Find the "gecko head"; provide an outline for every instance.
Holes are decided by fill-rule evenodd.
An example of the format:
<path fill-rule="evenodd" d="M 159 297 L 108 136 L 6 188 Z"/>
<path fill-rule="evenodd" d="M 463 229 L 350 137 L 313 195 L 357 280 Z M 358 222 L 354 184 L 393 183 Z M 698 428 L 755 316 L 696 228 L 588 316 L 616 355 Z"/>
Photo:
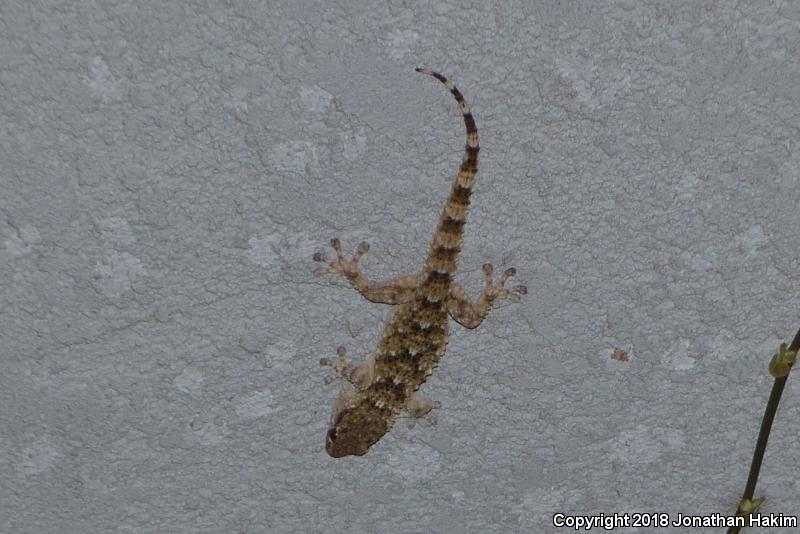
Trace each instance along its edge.
<path fill-rule="evenodd" d="M 334 458 L 338 458 L 350 455 L 362 455 L 366 453 L 368 449 L 361 446 L 352 439 L 347 439 L 346 436 L 341 436 L 336 427 L 331 427 L 328 431 L 326 438 L 326 450 L 329 455 Z"/>
<path fill-rule="evenodd" d="M 362 456 L 367 453 L 370 447 L 376 442 L 388 431 L 390 424 L 385 417 L 376 417 L 377 414 L 365 412 L 357 408 L 347 409 L 337 414 L 328 430 L 326 438 L 326 451 L 331 457 L 338 458 L 350 455 Z"/>

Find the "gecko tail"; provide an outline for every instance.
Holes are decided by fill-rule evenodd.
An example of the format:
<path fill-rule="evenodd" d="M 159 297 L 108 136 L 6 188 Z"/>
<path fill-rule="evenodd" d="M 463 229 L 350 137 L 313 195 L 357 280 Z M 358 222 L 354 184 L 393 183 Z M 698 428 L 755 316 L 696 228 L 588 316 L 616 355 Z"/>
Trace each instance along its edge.
<path fill-rule="evenodd" d="M 479 141 L 477 127 L 470 108 L 463 95 L 453 83 L 445 76 L 435 71 L 425 68 L 416 68 L 414 71 L 428 75 L 436 79 L 446 86 L 456 100 L 459 106 L 463 116 L 466 130 L 466 142 L 464 160 L 462 163 L 462 170 L 464 166 L 463 163 L 467 161 L 467 156 L 472 155 L 473 170 L 477 173 L 477 157 L 479 150 Z"/>
<path fill-rule="evenodd" d="M 455 273 L 463 235 L 463 230 L 476 174 L 478 169 L 479 138 L 476 124 L 470 108 L 463 95 L 451 81 L 442 74 L 426 68 L 415 68 L 416 71 L 430 76 L 436 79 L 447 87 L 455 99 L 462 113 L 466 131 L 466 141 L 464 155 L 452 188 L 440 217 L 425 266 L 427 276 L 422 280 L 422 285 L 432 284 L 448 286 L 451 276 Z"/>

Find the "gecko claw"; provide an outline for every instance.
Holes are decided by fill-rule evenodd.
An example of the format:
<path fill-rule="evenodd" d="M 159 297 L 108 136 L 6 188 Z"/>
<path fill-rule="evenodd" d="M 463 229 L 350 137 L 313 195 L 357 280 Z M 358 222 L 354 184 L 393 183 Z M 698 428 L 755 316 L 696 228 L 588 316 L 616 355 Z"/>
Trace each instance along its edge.
<path fill-rule="evenodd" d="M 483 267 L 485 282 L 485 294 L 491 303 L 499 299 L 507 299 L 513 302 L 519 302 L 521 295 L 527 294 L 527 288 L 522 285 L 518 285 L 511 288 L 506 288 L 505 285 L 508 279 L 516 275 L 516 269 L 512 267 L 506 269 L 495 281 L 493 278 L 493 266 L 487 263 Z"/>
<path fill-rule="evenodd" d="M 351 260 L 346 259 L 342 251 L 341 242 L 337 237 L 330 240 L 330 245 L 334 250 L 337 258 L 332 260 L 323 252 L 314 253 L 313 260 L 317 262 L 325 263 L 326 265 L 315 270 L 312 274 L 319 275 L 329 273 L 343 276 L 350 280 L 355 279 L 359 274 L 359 268 L 358 264 L 363 255 L 369 250 L 369 246 L 365 241 L 359 244 Z"/>

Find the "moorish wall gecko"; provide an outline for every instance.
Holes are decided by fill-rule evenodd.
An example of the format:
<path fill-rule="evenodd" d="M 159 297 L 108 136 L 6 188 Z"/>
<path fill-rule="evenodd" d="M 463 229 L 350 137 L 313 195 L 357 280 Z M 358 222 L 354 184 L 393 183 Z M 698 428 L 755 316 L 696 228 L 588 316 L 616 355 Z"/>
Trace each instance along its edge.
<path fill-rule="evenodd" d="M 439 219 L 424 266 L 418 274 L 406 274 L 385 282 L 370 282 L 359 269 L 359 261 L 370 246 L 361 242 L 351 260 L 343 256 L 340 241 L 334 237 L 330 243 L 337 256 L 332 261 L 322 252 L 314 254 L 314 260 L 326 264 L 314 273 L 328 272 L 343 276 L 367 299 L 374 302 L 398 305 L 395 311 L 384 327 L 376 350 L 361 364 L 348 363 L 344 347 L 338 347 L 336 360 L 322 359 L 320 364 L 332 367 L 334 374 L 326 383 L 339 376 L 354 386 L 341 393 L 336 400 L 326 440 L 326 450 L 331 457 L 362 455 L 388 431 L 402 410 L 417 418 L 424 417 L 439 404 L 420 397 L 417 391 L 430 375 L 444 353 L 448 339 L 448 315 L 467 328 L 476 328 L 486 316 L 497 299 L 516 300 L 528 291 L 522 285 L 505 289 L 506 280 L 515 275 L 515 269 L 509 268 L 494 281 L 492 264 L 483 265 L 485 288 L 475 303 L 471 302 L 462 287 L 453 281 L 463 236 L 464 226 L 478 164 L 479 142 L 477 128 L 469 107 L 459 90 L 443 75 L 427 69 L 415 69 L 437 79 L 449 89 L 461 109 L 466 129 L 466 147 L 458 173 Z"/>

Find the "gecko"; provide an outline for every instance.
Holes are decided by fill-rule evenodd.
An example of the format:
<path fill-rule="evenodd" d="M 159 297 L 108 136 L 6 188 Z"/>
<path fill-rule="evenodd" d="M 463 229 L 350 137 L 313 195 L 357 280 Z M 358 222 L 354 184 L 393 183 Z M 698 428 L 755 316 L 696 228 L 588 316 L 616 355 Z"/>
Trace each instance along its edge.
<path fill-rule="evenodd" d="M 336 400 L 326 436 L 326 451 L 331 457 L 362 456 L 392 427 L 397 417 L 404 412 L 415 418 L 431 418 L 430 412 L 441 404 L 422 398 L 418 391 L 437 366 L 445 351 L 449 335 L 449 316 L 469 330 L 478 327 L 498 299 L 517 301 L 528 291 L 524 285 L 505 288 L 506 281 L 517 273 L 510 267 L 495 279 L 491 263 L 483 265 L 485 287 L 477 300 L 471 301 L 463 287 L 454 281 L 464 232 L 465 221 L 478 168 L 479 141 L 477 127 L 469 106 L 461 93 L 449 79 L 435 71 L 418 67 L 416 71 L 435 78 L 449 89 L 461 110 L 466 130 L 466 145 L 460 166 L 440 216 L 422 269 L 417 274 L 403 274 L 385 282 L 371 282 L 361 271 L 359 261 L 369 249 L 368 243 L 360 243 L 351 259 L 345 258 L 339 238 L 329 241 L 336 258 L 331 260 L 324 252 L 314 253 L 313 260 L 324 264 L 314 274 L 329 273 L 345 277 L 362 296 L 372 302 L 396 305 L 395 310 L 384 326 L 376 349 L 361 364 L 350 363 L 344 346 L 337 348 L 337 359 L 322 358 L 319 364 L 333 368 L 332 373 L 324 382 L 329 383 L 338 378 L 345 382 L 345 387 Z"/>

